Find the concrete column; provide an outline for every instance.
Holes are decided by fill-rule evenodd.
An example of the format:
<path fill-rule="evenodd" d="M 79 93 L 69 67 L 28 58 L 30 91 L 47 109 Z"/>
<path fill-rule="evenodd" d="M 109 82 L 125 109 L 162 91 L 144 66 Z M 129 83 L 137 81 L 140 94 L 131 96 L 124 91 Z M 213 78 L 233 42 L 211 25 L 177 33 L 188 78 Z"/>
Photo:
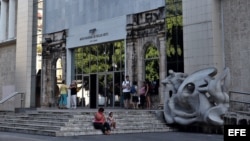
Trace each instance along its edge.
<path fill-rule="evenodd" d="M 165 42 L 165 38 L 163 37 L 164 35 L 161 37 L 159 37 L 160 45 L 159 55 L 160 59 L 160 72 L 159 77 L 160 75 L 160 81 L 159 94 L 160 104 L 163 104 L 164 102 L 165 96 L 164 98 L 165 94 L 164 87 L 162 83 L 161 82 L 162 80 L 166 78 L 166 74 L 167 74 L 166 72 L 167 68 L 166 70 L 167 65 L 166 52 Z"/>
<path fill-rule="evenodd" d="M 0 42 L 6 40 L 6 35 L 7 21 L 7 2 L 5 0 L 1 0 L 1 10 L 0 14 L 1 12 L 0 23 Z"/>
<path fill-rule="evenodd" d="M 13 39 L 15 36 L 15 31 L 16 19 L 15 21 L 16 17 L 15 19 L 16 15 L 16 0 L 9 0 L 9 13 L 8 26 L 9 24 L 8 29 L 8 39 Z"/>
<path fill-rule="evenodd" d="M 125 61 L 127 68 L 128 69 L 124 71 L 126 71 L 125 74 L 128 75 L 129 75 L 130 79 L 131 82 L 134 78 L 133 65 L 135 62 L 132 61 L 134 61 L 133 56 L 134 55 L 135 55 L 133 51 L 133 43 L 131 42 L 127 42 L 126 45 L 126 53 L 125 51 L 126 55 L 126 63 Z"/>

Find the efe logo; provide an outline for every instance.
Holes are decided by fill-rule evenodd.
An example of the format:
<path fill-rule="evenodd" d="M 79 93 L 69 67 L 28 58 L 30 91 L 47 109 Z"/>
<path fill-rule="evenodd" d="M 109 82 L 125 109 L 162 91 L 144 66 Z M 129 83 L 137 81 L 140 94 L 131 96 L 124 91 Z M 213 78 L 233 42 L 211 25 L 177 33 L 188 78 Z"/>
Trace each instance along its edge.
<path fill-rule="evenodd" d="M 241 141 L 249 141 L 250 133 L 250 125 L 224 125 L 224 141 L 231 141 L 232 139 L 234 140 L 239 139 Z"/>
<path fill-rule="evenodd" d="M 228 129 L 228 136 L 246 136 L 246 129 Z"/>

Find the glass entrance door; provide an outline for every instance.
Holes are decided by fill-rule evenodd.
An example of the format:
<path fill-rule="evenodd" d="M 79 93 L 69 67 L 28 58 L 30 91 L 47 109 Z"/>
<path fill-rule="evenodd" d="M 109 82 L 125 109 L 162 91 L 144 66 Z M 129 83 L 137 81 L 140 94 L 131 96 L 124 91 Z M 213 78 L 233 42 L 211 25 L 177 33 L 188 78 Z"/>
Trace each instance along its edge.
<path fill-rule="evenodd" d="M 78 87 L 83 87 L 78 91 L 77 96 L 77 107 L 97 108 L 98 107 L 121 107 L 122 100 L 121 93 L 122 72 L 106 72 L 108 73 L 103 73 L 84 75 L 78 76 Z"/>
<path fill-rule="evenodd" d="M 77 93 L 77 107 L 89 107 L 90 105 L 90 83 L 89 85 L 90 81 L 90 76 L 88 75 L 82 75 L 80 79 L 82 80 L 78 82 L 77 85 L 78 87 L 82 87 L 81 88 Z"/>
<path fill-rule="evenodd" d="M 102 74 L 98 74 L 97 80 L 98 84 L 97 99 L 97 106 L 100 107 L 114 107 L 114 88 L 113 73 L 100 73 Z"/>

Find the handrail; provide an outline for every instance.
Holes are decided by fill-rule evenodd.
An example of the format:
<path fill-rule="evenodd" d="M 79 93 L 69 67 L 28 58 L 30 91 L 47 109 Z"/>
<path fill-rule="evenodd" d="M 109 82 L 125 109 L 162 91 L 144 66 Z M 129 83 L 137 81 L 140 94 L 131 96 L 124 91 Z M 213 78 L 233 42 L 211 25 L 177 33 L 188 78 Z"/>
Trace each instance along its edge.
<path fill-rule="evenodd" d="M 21 94 L 21 108 L 25 107 L 24 106 L 24 93 L 22 92 L 15 92 L 11 94 L 4 98 L 0 101 L 0 104 L 2 104 L 11 98 L 19 94 Z"/>

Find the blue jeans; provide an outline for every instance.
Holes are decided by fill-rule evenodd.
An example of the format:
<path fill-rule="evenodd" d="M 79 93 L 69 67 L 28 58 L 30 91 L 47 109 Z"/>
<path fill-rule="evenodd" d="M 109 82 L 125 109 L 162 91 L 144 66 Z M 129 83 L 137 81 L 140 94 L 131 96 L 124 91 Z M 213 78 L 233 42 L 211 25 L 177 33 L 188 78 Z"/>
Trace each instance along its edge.
<path fill-rule="evenodd" d="M 60 97 L 59 107 L 66 107 L 67 103 L 67 94 L 61 94 Z"/>

